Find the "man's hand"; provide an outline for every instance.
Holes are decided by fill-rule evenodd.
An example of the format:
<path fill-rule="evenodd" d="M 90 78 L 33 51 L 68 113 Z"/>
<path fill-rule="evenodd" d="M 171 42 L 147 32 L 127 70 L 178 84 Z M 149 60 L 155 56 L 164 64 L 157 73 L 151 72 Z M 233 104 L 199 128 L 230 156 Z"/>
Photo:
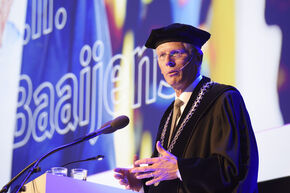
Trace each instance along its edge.
<path fill-rule="evenodd" d="M 136 174 L 131 172 L 130 169 L 124 168 L 117 168 L 113 170 L 117 173 L 113 176 L 117 179 L 118 179 L 120 184 L 125 186 L 125 188 L 129 190 L 138 191 L 142 188 L 142 184 L 141 180 L 140 180 L 136 178 Z M 135 155 L 134 158 L 134 168 L 139 167 L 139 165 L 135 164 L 136 160 L 138 160 L 138 156 Z"/>
<path fill-rule="evenodd" d="M 177 158 L 172 154 L 164 149 L 161 145 L 159 141 L 156 144 L 156 148 L 160 155 L 160 157 L 142 159 L 135 162 L 136 165 L 147 164 L 148 164 L 148 166 L 138 167 L 133 168 L 130 172 L 135 173 L 137 178 L 137 179 L 154 178 L 149 181 L 146 182 L 146 185 L 151 185 L 157 183 L 161 182 L 160 181 L 176 179 L 177 178 L 177 174 L 176 174 L 178 169 Z"/>

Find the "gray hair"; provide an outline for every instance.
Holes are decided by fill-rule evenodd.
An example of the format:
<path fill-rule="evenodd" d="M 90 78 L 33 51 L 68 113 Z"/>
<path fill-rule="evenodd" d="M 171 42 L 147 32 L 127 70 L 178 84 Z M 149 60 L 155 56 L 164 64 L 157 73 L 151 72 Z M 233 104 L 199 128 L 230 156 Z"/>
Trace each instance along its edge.
<path fill-rule="evenodd" d="M 197 60 L 199 65 L 201 65 L 203 57 L 203 53 L 201 49 L 198 47 L 192 44 L 188 43 L 183 43 L 183 44 L 185 48 L 189 53 L 190 55 L 194 55 L 198 60 Z"/>

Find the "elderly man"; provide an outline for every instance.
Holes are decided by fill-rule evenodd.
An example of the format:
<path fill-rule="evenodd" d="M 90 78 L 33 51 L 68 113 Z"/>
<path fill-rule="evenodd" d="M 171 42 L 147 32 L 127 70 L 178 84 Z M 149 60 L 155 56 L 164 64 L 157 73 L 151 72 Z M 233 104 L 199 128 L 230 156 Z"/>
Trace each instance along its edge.
<path fill-rule="evenodd" d="M 152 157 L 139 160 L 135 159 L 133 169 L 115 168 L 115 178 L 119 179 L 121 184 L 132 190 L 139 191 L 143 188 L 145 192 L 180 193 L 212 193 L 216 192 L 227 193 L 233 192 L 252 193 L 257 191 L 258 156 L 257 147 L 249 116 L 240 93 L 233 87 L 212 82 L 209 78 L 201 76 L 200 71 L 203 55 L 201 48 L 210 37 L 209 33 L 189 25 L 181 24 L 172 24 L 166 27 L 152 30 L 150 35 L 145 45 L 149 48 L 156 49 L 160 69 L 166 81 L 175 90 L 176 98 L 164 113 L 160 123 L 156 139 L 156 147 Z"/>

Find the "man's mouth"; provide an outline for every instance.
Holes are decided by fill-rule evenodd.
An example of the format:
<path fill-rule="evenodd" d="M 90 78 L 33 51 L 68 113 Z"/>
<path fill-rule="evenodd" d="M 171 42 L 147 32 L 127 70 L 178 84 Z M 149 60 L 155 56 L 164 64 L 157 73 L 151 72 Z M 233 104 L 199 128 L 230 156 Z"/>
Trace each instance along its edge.
<path fill-rule="evenodd" d="M 168 72 L 167 75 L 172 76 L 174 76 L 178 74 L 180 72 L 177 70 L 172 70 Z"/>

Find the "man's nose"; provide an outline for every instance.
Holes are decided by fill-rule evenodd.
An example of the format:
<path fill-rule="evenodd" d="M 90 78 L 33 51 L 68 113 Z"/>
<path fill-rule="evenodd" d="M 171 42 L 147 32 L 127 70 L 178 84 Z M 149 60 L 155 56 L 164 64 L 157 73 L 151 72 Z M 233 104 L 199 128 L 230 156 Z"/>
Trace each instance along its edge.
<path fill-rule="evenodd" d="M 170 67 L 174 67 L 175 66 L 175 62 L 174 61 L 169 58 L 171 57 L 168 57 L 168 61 L 167 61 L 166 65 Z"/>

